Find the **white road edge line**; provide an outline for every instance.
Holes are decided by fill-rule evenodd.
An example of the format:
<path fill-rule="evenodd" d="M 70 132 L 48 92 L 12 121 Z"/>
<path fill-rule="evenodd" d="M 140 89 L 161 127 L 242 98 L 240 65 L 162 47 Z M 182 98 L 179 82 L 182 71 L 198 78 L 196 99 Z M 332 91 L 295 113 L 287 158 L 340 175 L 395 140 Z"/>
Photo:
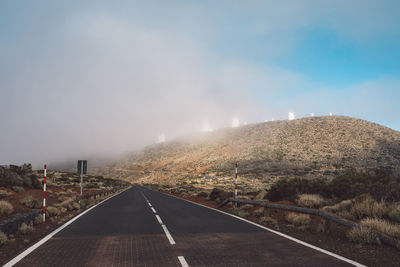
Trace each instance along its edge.
<path fill-rule="evenodd" d="M 156 210 L 152 207 L 151 208 L 154 214 L 155 213 L 156 215 Z"/>
<path fill-rule="evenodd" d="M 263 226 L 253 222 L 229 213 L 213 208 L 204 205 L 185 199 L 176 197 L 162 192 L 156 191 L 165 195 L 189 202 L 190 203 L 219 212 L 246 222 L 273 233 L 302 245 L 318 251 L 348 263 L 358 267 L 366 267 L 366 266 L 357 262 L 344 257 L 334 253 L 315 246 L 295 238 L 282 233 Z"/>
<path fill-rule="evenodd" d="M 162 225 L 161 225 L 171 245 L 175 245 L 176 244 L 173 238 L 169 232 L 167 228 L 163 223 Z"/>
<path fill-rule="evenodd" d="M 65 228 L 79 218 L 88 212 L 104 202 L 124 192 L 133 187 L 130 187 L 126 189 L 117 194 L 106 199 L 100 202 L 81 213 L 76 216 L 55 230 L 39 241 L 27 249 L 7 263 L 2 267 L 10 267 L 14 265 L 43 244 L 50 239 L 59 232 Z"/>
<path fill-rule="evenodd" d="M 178 256 L 178 260 L 180 261 L 182 267 L 189 267 L 189 266 L 184 257 L 182 256 Z"/>

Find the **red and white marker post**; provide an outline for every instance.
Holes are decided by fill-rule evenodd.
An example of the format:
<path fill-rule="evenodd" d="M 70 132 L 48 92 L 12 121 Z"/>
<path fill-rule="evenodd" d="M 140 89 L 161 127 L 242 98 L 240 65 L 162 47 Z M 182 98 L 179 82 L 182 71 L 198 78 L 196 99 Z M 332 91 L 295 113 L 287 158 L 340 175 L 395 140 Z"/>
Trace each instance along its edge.
<path fill-rule="evenodd" d="M 46 202 L 46 182 L 47 170 L 47 166 L 45 163 L 44 168 L 44 174 L 43 191 L 43 222 L 45 222 Z"/>
<path fill-rule="evenodd" d="M 234 204 L 234 208 L 238 207 L 237 206 L 237 200 L 236 202 L 237 196 L 237 189 L 238 173 L 238 163 L 236 163 L 235 168 L 235 186 L 234 197 L 235 201 Z"/>

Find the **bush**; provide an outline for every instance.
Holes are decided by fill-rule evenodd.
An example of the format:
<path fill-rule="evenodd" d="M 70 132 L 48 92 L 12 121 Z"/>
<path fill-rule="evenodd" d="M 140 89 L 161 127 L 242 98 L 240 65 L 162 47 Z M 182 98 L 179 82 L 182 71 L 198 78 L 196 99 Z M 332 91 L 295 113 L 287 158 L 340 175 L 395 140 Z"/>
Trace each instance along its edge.
<path fill-rule="evenodd" d="M 326 206 L 322 208 L 323 211 L 328 212 L 334 213 L 346 211 L 350 211 L 351 205 L 352 207 L 353 201 L 351 200 L 344 200 L 334 205 L 330 206 Z"/>
<path fill-rule="evenodd" d="M 33 226 L 31 225 L 27 225 L 26 223 L 22 223 L 18 230 L 18 232 L 22 233 L 23 234 L 31 233 L 33 230 Z"/>
<path fill-rule="evenodd" d="M 3 200 L 0 200 L 0 214 L 7 214 L 7 215 L 12 213 L 14 210 L 14 209 L 11 203 L 7 201 Z"/>
<path fill-rule="evenodd" d="M 0 190 L 0 197 L 6 197 L 14 194 L 15 193 L 11 193 L 5 190 Z"/>
<path fill-rule="evenodd" d="M 302 194 L 298 196 L 297 204 L 299 205 L 299 206 L 311 208 L 318 208 L 322 206 L 325 202 L 325 201 L 322 196 L 321 196 L 317 194 Z"/>
<path fill-rule="evenodd" d="M 393 237 L 398 238 L 400 237 L 400 226 L 392 224 L 384 220 L 375 218 L 367 218 L 360 221 L 360 225 L 366 227 L 368 227 L 374 230 Z"/>
<path fill-rule="evenodd" d="M 75 202 L 73 202 L 71 206 L 71 210 L 78 210 L 82 207 L 81 206 L 79 203 Z"/>
<path fill-rule="evenodd" d="M 63 203 L 65 201 L 69 201 L 74 200 L 70 197 L 66 197 L 68 196 L 61 195 L 58 199 L 58 201 Z"/>
<path fill-rule="evenodd" d="M 287 200 L 295 201 L 296 195 L 301 194 L 317 194 L 321 192 L 325 191 L 326 182 L 321 179 L 317 179 L 311 180 L 305 179 L 295 178 L 293 179 L 285 179 L 279 180 L 274 184 L 273 184 L 265 197 L 272 201 Z"/>
<path fill-rule="evenodd" d="M 267 224 L 271 223 L 272 224 L 276 224 L 278 223 L 277 220 L 276 220 L 272 218 L 267 216 L 263 216 L 262 218 L 261 216 L 260 223 L 263 224 Z"/>
<path fill-rule="evenodd" d="M 353 218 L 361 219 L 366 217 L 381 218 L 387 214 L 388 210 L 385 203 L 383 202 L 378 202 L 368 195 L 363 195 L 357 198 L 355 203 L 351 208 L 350 213 L 355 217 Z"/>
<path fill-rule="evenodd" d="M 298 226 L 309 226 L 311 222 L 311 219 L 309 215 L 307 214 L 299 214 L 291 212 L 286 215 L 286 220 L 292 224 Z"/>
<path fill-rule="evenodd" d="M 336 177 L 330 181 L 319 179 L 313 179 L 313 180 L 297 178 L 289 179 L 281 179 L 272 185 L 266 196 L 270 201 L 289 200 L 294 201 L 296 195 L 303 194 L 319 194 L 325 198 L 335 198 L 341 200 L 350 199 L 362 194 L 369 194 L 376 199 L 385 199 L 388 201 L 400 201 L 400 177 L 394 177 L 388 174 L 386 171 L 378 169 L 374 171 L 374 174 L 348 172 L 343 175 Z"/>
<path fill-rule="evenodd" d="M 29 208 L 33 209 L 37 209 L 42 207 L 42 206 L 41 202 L 36 199 L 33 198 L 33 196 L 29 195 L 20 200 L 20 203 L 24 205 Z"/>
<path fill-rule="evenodd" d="M 264 207 L 260 207 L 260 208 L 254 210 L 253 213 L 254 216 L 259 217 L 263 215 L 265 210 L 265 209 Z"/>
<path fill-rule="evenodd" d="M 2 246 L 8 243 L 9 240 L 8 239 L 7 235 L 0 231 L 0 246 Z"/>
<path fill-rule="evenodd" d="M 43 223 L 43 215 L 41 214 L 39 215 L 37 215 L 34 220 L 33 223 L 36 225 Z"/>
<path fill-rule="evenodd" d="M 398 222 L 400 222 L 400 203 L 395 203 L 397 204 L 393 204 L 389 209 L 389 212 L 388 217 L 392 220 Z"/>
<path fill-rule="evenodd" d="M 48 217 L 52 217 L 60 215 L 60 213 L 61 213 L 59 209 L 55 207 L 50 206 L 46 208 L 46 214 Z"/>
<path fill-rule="evenodd" d="M 25 189 L 23 187 L 19 186 L 12 186 L 12 190 L 18 193 L 23 192 L 25 192 Z"/>
<path fill-rule="evenodd" d="M 348 232 L 347 236 L 349 240 L 355 243 L 366 244 L 372 244 L 376 242 L 377 236 L 376 232 L 374 231 L 369 227 L 363 226 L 359 226 L 361 227 L 355 227 L 351 230 Z"/>
<path fill-rule="evenodd" d="M 4 179 L 2 184 L 5 186 L 15 185 L 20 186 L 24 185 L 23 184 L 23 179 L 16 173 L 10 170 L 7 170 L 4 175 Z"/>

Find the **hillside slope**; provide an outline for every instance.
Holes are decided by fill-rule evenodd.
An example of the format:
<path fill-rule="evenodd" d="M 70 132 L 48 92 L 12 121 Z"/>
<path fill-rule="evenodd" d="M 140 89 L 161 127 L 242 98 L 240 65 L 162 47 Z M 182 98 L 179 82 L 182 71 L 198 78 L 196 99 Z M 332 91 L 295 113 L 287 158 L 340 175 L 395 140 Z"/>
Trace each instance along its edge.
<path fill-rule="evenodd" d="M 398 172 L 400 160 L 400 132 L 363 120 L 340 116 L 316 117 L 306 118 L 290 121 L 282 121 L 268 122 L 244 126 L 237 128 L 220 129 L 214 132 L 195 134 L 164 143 L 152 145 L 139 152 L 135 152 L 116 164 L 102 166 L 95 171 L 102 175 L 125 179 L 132 182 L 157 183 L 172 183 L 207 184 L 209 180 L 223 180 L 222 183 L 231 184 L 235 161 L 239 163 L 239 173 L 242 184 L 246 184 L 252 188 L 264 187 L 282 177 L 304 177 L 309 178 L 322 177 L 331 178 L 348 170 L 362 171 L 383 168 L 390 172 Z"/>

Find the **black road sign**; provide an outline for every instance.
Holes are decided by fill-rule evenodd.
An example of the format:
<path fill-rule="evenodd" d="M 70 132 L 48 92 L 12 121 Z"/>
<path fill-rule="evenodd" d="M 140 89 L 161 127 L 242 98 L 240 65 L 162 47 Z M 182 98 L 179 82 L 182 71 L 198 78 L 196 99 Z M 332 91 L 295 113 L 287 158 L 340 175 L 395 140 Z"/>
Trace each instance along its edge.
<path fill-rule="evenodd" d="M 87 174 L 87 160 L 78 160 L 77 167 L 77 173 L 80 174 Z"/>

